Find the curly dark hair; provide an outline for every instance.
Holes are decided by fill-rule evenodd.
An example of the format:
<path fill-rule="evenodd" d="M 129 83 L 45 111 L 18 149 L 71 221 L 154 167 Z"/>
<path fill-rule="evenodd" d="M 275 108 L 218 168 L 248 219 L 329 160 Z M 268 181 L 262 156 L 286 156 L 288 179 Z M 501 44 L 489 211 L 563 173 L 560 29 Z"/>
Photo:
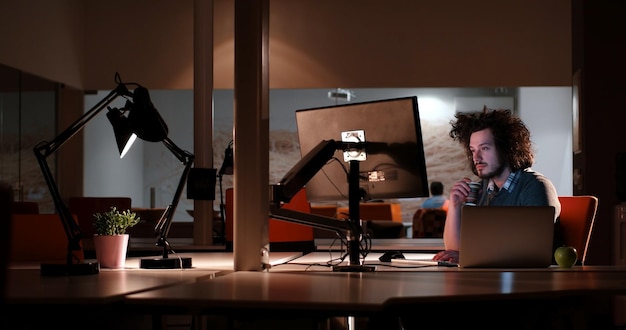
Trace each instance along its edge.
<path fill-rule="evenodd" d="M 522 169 L 530 167 L 534 162 L 534 155 L 530 132 L 526 126 L 520 118 L 513 115 L 510 109 L 490 109 L 485 106 L 482 112 L 469 112 L 465 113 L 461 112 L 455 115 L 456 121 L 452 120 L 450 123 L 452 127 L 449 134 L 454 140 L 462 144 L 465 149 L 468 159 L 472 165 L 472 171 L 477 174 L 473 161 L 472 153 L 469 148 L 470 138 L 472 133 L 485 129 L 490 129 L 494 137 L 496 149 L 501 162 L 509 166 L 512 171 L 516 171 Z"/>

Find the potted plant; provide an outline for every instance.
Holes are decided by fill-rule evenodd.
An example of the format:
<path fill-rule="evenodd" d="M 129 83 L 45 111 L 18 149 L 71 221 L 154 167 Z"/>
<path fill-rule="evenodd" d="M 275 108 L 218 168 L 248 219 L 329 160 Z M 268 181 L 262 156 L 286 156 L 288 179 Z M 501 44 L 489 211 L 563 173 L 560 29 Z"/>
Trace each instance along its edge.
<path fill-rule="evenodd" d="M 97 259 L 103 268 L 123 268 L 125 265 L 126 254 L 129 240 L 129 236 L 126 232 L 127 229 L 139 223 L 140 219 L 135 213 L 129 210 L 123 211 L 116 210 L 116 207 L 111 207 L 110 211 L 94 214 L 94 226 L 95 230 L 94 241 L 94 245 Z"/>

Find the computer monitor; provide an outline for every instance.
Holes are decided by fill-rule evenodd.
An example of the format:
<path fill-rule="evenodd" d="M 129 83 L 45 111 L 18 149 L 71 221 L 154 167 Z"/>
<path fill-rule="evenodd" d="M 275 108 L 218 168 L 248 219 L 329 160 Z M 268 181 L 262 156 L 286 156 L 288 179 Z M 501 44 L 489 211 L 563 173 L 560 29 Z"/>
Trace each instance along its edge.
<path fill-rule="evenodd" d="M 399 98 L 324 107 L 296 110 L 296 121 L 301 154 L 304 159 L 324 141 L 331 140 L 365 146 L 362 150 L 358 148 L 336 148 L 332 157 L 305 185 L 309 202 L 349 201 L 349 161 L 358 160 L 360 201 L 386 199 L 424 197 L 429 195 L 427 176 L 417 96 Z"/>

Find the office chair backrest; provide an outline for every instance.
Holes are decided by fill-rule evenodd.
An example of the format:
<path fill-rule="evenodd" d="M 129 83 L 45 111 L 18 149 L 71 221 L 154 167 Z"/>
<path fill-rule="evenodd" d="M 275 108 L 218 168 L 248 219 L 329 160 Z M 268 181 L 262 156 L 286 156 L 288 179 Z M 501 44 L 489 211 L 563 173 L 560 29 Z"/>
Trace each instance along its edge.
<path fill-rule="evenodd" d="M 402 223 L 402 214 L 401 205 L 397 203 L 372 202 L 358 204 L 360 208 L 359 211 L 361 220 L 387 220 Z M 349 207 L 338 207 L 336 217 L 342 219 L 349 218 Z"/>
<path fill-rule="evenodd" d="M 93 215 L 96 213 L 100 213 L 109 211 L 111 207 L 115 207 L 120 211 L 131 210 L 131 197 L 70 197 L 68 201 L 68 208 L 71 214 L 76 216 L 83 238 L 91 239 L 95 233 L 95 229 L 93 223 Z"/>
<path fill-rule="evenodd" d="M 413 219 L 413 238 L 439 238 L 443 237 L 443 231 L 447 214 L 447 211 L 443 209 L 429 208 L 419 208 L 415 213 Z"/>
<path fill-rule="evenodd" d="M 560 222 L 564 244 L 568 246 L 572 246 L 577 249 L 580 262 L 584 265 L 586 261 L 588 247 L 594 224 L 598 203 L 598 198 L 594 196 L 558 196 L 561 205 Z"/>
<path fill-rule="evenodd" d="M 313 232 L 313 227 L 309 226 L 270 218 L 269 225 L 269 238 L 270 242 L 312 241 L 313 242 L 314 237 Z M 297 211 L 303 213 L 311 213 L 311 208 L 306 194 L 306 190 L 302 188 L 292 198 L 289 203 L 284 204 L 281 208 Z"/>
<path fill-rule="evenodd" d="M 11 232 L 10 261 L 15 262 L 64 262 L 67 257 L 68 240 L 61 220 L 58 214 L 11 214 Z M 81 245 L 81 250 L 74 252 L 74 256 L 81 261 L 84 260 L 84 252 Z M 77 216 L 73 215 L 75 221 L 77 221 Z"/>
<path fill-rule="evenodd" d="M 306 241 L 313 241 L 314 239 L 312 227 L 300 224 L 287 222 L 286 221 L 269 218 L 268 233 L 270 242 L 283 242 Z M 233 242 L 234 236 L 233 216 L 234 212 L 234 191 L 232 187 L 225 190 L 226 236 L 226 242 Z M 283 205 L 284 208 L 305 213 L 311 213 L 311 209 L 306 194 L 306 190 L 303 188 L 292 198 L 290 202 Z"/>
<path fill-rule="evenodd" d="M 39 207 L 37 202 L 29 201 L 13 201 L 10 208 L 12 214 L 39 214 Z"/>

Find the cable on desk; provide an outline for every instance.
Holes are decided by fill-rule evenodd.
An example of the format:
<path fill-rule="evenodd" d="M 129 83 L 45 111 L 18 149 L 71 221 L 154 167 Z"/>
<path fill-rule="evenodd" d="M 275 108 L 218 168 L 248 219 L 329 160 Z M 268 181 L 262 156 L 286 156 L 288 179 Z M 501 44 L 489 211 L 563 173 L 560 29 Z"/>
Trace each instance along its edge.
<path fill-rule="evenodd" d="M 182 270 L 184 270 L 183 264 L 182 257 L 177 253 L 170 247 L 169 251 L 170 251 L 171 254 L 175 255 L 176 258 L 178 258 L 181 271 Z"/>

